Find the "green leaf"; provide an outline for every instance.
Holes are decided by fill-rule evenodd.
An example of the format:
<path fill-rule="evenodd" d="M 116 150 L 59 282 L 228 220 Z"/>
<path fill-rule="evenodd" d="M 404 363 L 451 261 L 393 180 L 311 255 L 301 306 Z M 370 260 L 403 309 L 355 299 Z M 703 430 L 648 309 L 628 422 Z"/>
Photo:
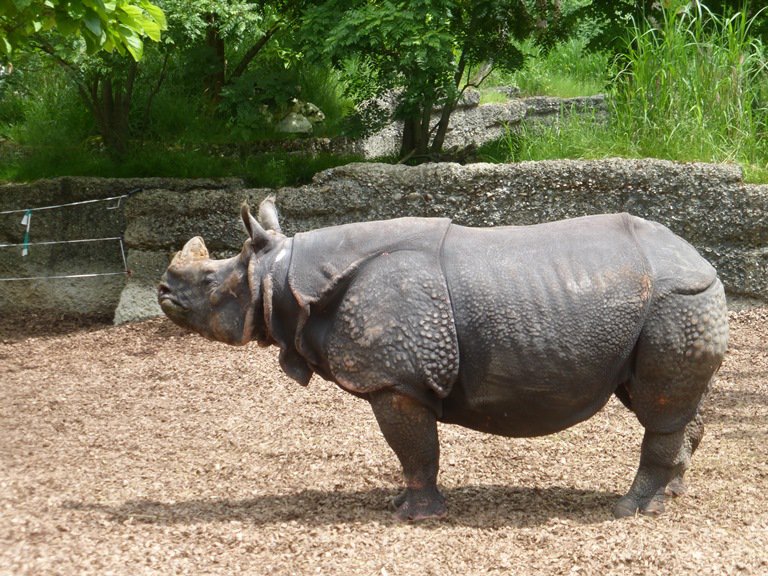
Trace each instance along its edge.
<path fill-rule="evenodd" d="M 13 47 L 5 36 L 0 36 L 0 53 L 7 55 L 11 55 Z"/>
<path fill-rule="evenodd" d="M 141 39 L 134 31 L 120 25 L 120 30 L 124 46 L 129 51 L 133 58 L 137 61 L 141 60 L 143 53 L 143 43 Z"/>
<path fill-rule="evenodd" d="M 0 0 L 0 15 L 12 15 L 16 14 L 17 10 L 15 4 L 12 0 Z"/>
<path fill-rule="evenodd" d="M 118 14 L 119 16 L 120 11 L 134 18 L 139 18 L 143 17 L 143 13 L 142 9 L 135 5 L 125 4 L 120 7 Z"/>
<path fill-rule="evenodd" d="M 161 38 L 161 29 L 159 24 L 152 20 L 146 19 L 141 20 L 141 24 L 143 31 L 150 39 L 154 41 L 159 42 Z"/>
<path fill-rule="evenodd" d="M 162 9 L 155 5 L 147 2 L 143 4 L 144 7 L 147 12 L 154 20 L 159 26 L 161 30 L 167 30 L 167 21 L 164 13 Z"/>
<path fill-rule="evenodd" d="M 99 50 L 102 46 L 102 44 L 99 37 L 96 37 L 91 34 L 84 34 L 83 37 L 85 41 L 86 45 L 86 53 L 92 54 Z"/>
<path fill-rule="evenodd" d="M 116 14 L 118 21 L 125 27 L 133 31 L 140 31 L 141 27 L 136 19 L 126 12 L 122 11 L 118 11 Z"/>
<path fill-rule="evenodd" d="M 79 31 L 79 23 L 73 19 L 66 13 L 56 13 L 56 26 L 59 32 L 65 36 L 72 35 L 76 35 Z"/>
<path fill-rule="evenodd" d="M 92 11 L 88 11 L 83 20 L 86 27 L 93 35 L 96 39 L 101 39 L 103 32 L 100 18 Z"/>

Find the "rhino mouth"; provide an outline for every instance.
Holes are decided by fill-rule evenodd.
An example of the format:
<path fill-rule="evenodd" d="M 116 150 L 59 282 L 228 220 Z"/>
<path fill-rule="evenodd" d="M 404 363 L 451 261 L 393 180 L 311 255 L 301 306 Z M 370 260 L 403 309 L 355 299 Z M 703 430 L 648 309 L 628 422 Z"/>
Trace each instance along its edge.
<path fill-rule="evenodd" d="M 158 288 L 158 302 L 165 312 L 182 312 L 186 310 L 186 307 L 180 303 L 178 299 L 176 298 L 168 285 L 163 283 Z"/>

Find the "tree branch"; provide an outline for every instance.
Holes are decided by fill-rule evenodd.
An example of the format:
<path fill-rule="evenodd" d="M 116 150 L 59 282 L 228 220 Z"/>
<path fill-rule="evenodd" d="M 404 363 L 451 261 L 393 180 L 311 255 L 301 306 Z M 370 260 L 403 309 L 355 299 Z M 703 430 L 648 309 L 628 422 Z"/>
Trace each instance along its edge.
<path fill-rule="evenodd" d="M 251 62 L 283 24 L 283 20 L 278 20 L 246 53 L 236 67 L 230 77 L 229 81 L 239 78 L 247 69 Z"/>
<path fill-rule="evenodd" d="M 166 51 L 164 57 L 160 74 L 156 83 L 152 90 L 149 93 L 143 116 L 142 123 L 145 128 L 148 127 L 151 108 L 154 98 L 159 91 L 164 81 L 167 74 L 167 65 L 169 60 L 170 52 Z"/>
<path fill-rule="evenodd" d="M 97 103 L 95 99 L 91 97 L 91 93 L 88 86 L 83 78 L 79 69 L 71 63 L 67 61 L 57 54 L 54 48 L 49 43 L 40 41 L 37 45 L 37 48 L 49 56 L 70 75 L 75 84 L 82 99 L 93 114 L 97 107 Z"/>

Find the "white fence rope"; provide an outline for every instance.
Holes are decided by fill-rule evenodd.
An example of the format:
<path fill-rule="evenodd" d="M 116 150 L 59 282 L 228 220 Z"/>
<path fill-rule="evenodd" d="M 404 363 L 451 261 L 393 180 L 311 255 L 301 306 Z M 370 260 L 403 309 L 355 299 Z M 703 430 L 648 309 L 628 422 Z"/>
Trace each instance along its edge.
<path fill-rule="evenodd" d="M 49 210 L 75 206 L 79 206 L 101 202 L 113 202 L 113 205 L 106 206 L 106 210 L 114 210 L 119 208 L 124 198 L 127 198 L 141 189 L 135 189 L 126 194 L 105 198 L 80 201 L 55 205 L 0 211 L 0 215 L 18 214 L 23 213 L 22 225 L 26 227 L 23 243 L 12 243 L 0 244 L 0 248 L 22 247 L 22 256 L 26 257 L 29 253 L 29 247 L 36 246 L 89 243 L 113 241 L 118 241 L 123 264 L 123 271 L 110 272 L 85 273 L 37 276 L 0 277 L 0 282 L 89 278 L 104 276 L 130 275 L 122 236 L 66 240 L 33 242 L 29 241 L 31 218 L 31 212 Z"/>

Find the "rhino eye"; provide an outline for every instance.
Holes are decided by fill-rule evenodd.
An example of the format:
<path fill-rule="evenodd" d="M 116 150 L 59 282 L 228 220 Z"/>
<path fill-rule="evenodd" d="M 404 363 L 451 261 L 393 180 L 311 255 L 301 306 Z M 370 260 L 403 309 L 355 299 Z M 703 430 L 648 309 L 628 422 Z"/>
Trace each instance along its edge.
<path fill-rule="evenodd" d="M 211 292 L 215 291 L 219 286 L 220 282 L 215 273 L 211 272 L 205 274 L 203 280 L 204 286 Z"/>

